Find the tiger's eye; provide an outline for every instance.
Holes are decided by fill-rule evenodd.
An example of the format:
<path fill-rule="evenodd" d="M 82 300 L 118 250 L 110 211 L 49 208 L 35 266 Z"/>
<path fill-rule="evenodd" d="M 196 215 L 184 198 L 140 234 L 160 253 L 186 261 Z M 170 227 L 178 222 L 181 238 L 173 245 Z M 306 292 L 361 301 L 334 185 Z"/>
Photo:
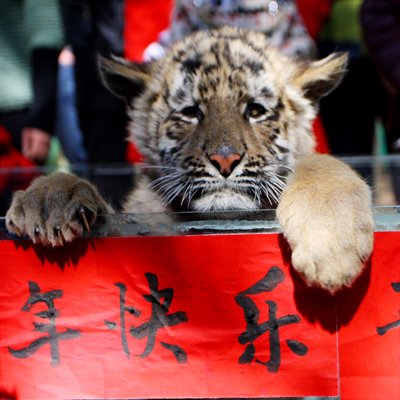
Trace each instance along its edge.
<path fill-rule="evenodd" d="M 256 118 L 266 113 L 266 109 L 261 105 L 257 103 L 250 103 L 247 105 L 246 112 L 247 117 L 252 118 Z"/>
<path fill-rule="evenodd" d="M 192 118 L 196 118 L 200 119 L 202 115 L 202 113 L 199 107 L 200 106 L 195 105 L 193 106 L 185 107 L 185 108 L 181 110 L 181 112 L 185 117 Z"/>

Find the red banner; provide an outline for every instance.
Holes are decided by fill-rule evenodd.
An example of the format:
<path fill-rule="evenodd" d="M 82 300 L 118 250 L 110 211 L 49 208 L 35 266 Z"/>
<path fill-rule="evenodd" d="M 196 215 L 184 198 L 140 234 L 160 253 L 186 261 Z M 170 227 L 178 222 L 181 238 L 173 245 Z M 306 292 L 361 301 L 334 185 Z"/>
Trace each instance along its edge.
<path fill-rule="evenodd" d="M 377 232 L 375 236 L 374 251 L 371 260 L 371 265 L 358 279 L 353 288 L 338 296 L 340 374 L 342 399 L 361 400 L 377 400 L 400 399 L 400 232 Z"/>
<path fill-rule="evenodd" d="M 64 399 L 105 398 L 224 398 L 312 396 L 339 396 L 343 399 L 397 399 L 400 392 L 400 295 L 399 291 L 400 233 L 377 233 L 374 254 L 368 267 L 352 288 L 333 296 L 319 289 L 309 288 L 289 265 L 290 255 L 281 234 L 218 235 L 212 236 L 82 239 L 61 248 L 51 249 L 25 241 L 0 241 L 2 291 L 0 295 L 0 391 L 4 397 L 27 399 L 60 398 Z"/>

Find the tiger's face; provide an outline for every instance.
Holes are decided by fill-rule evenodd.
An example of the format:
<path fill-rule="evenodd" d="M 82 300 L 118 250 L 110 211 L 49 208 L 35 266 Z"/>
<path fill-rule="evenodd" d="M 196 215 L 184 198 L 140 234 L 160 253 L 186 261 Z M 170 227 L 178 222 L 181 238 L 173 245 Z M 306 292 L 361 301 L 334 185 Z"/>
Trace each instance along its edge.
<path fill-rule="evenodd" d="M 203 211 L 246 210 L 275 207 L 288 176 L 298 161 L 314 151 L 315 142 L 311 127 L 316 111 L 318 99 L 336 86 L 343 72 L 346 56 L 335 54 L 321 61 L 308 64 L 285 57 L 277 50 L 268 46 L 268 39 L 262 34 L 228 27 L 217 30 L 199 32 L 176 44 L 164 58 L 149 64 L 133 64 L 120 60 L 102 60 L 102 70 L 105 82 L 114 92 L 127 98 L 132 122 L 130 126 L 131 137 L 145 157 L 147 165 L 158 168 L 151 169 L 152 187 L 171 208 Z"/>

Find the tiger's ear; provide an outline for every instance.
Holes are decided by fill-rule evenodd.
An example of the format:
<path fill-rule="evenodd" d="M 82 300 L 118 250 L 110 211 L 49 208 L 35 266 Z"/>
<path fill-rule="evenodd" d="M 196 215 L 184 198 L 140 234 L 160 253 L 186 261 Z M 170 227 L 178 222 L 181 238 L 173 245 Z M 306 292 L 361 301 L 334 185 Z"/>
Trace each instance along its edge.
<path fill-rule="evenodd" d="M 149 63 L 132 63 L 120 58 L 107 59 L 103 57 L 99 56 L 99 67 L 102 78 L 105 85 L 108 89 L 118 96 L 126 98 L 133 98 L 144 92 L 145 89 L 151 79 L 151 71 Z"/>
<path fill-rule="evenodd" d="M 318 102 L 320 98 L 330 93 L 341 81 L 344 75 L 348 61 L 348 53 L 336 52 L 321 60 L 310 63 L 295 79 L 296 84 L 300 86 L 303 91 L 305 97 L 314 102 Z"/>

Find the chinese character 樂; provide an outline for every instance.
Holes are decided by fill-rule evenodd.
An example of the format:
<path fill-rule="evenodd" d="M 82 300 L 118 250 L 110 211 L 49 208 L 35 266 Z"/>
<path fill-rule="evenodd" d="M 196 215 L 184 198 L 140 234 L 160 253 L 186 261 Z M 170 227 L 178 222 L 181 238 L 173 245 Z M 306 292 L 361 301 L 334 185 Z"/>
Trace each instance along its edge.
<path fill-rule="evenodd" d="M 27 312 L 31 310 L 35 304 L 42 302 L 46 304 L 48 310 L 33 314 L 37 317 L 50 320 L 48 324 L 40 323 L 33 323 L 36 331 L 48 334 L 48 336 L 43 336 L 33 342 L 26 347 L 19 350 L 15 350 L 9 347 L 8 348 L 10 353 L 17 358 L 27 358 L 33 354 L 46 344 L 50 344 L 51 354 L 51 366 L 55 367 L 60 364 L 59 343 L 60 340 L 67 340 L 81 337 L 81 331 L 68 328 L 63 332 L 58 333 L 56 326 L 56 318 L 60 316 L 60 310 L 55 308 L 54 301 L 56 299 L 62 298 L 63 294 L 63 290 L 55 290 L 43 293 L 42 294 L 39 286 L 36 282 L 28 281 L 29 287 L 30 295 L 27 301 L 21 310 Z"/>
<path fill-rule="evenodd" d="M 301 320 L 298 315 L 286 315 L 277 319 L 277 311 L 278 307 L 275 301 L 265 300 L 269 308 L 269 319 L 263 323 L 259 323 L 260 312 L 255 303 L 249 296 L 267 292 L 272 292 L 285 278 L 283 271 L 278 267 L 272 267 L 262 279 L 246 290 L 239 293 L 235 298 L 238 305 L 243 309 L 246 322 L 246 330 L 239 337 L 239 343 L 243 345 L 247 344 L 245 351 L 239 359 L 239 363 L 246 364 L 254 361 L 265 366 L 270 373 L 277 373 L 281 362 L 281 350 L 279 328 L 294 323 L 298 324 Z M 253 342 L 258 338 L 269 331 L 270 357 L 268 362 L 263 362 L 255 358 L 256 349 Z M 299 356 L 303 356 L 308 353 L 308 348 L 304 344 L 294 340 L 285 340 L 291 351 Z"/>
<path fill-rule="evenodd" d="M 158 277 L 154 274 L 146 273 L 145 276 L 149 284 L 150 291 L 150 295 L 143 295 L 144 299 L 151 304 L 151 315 L 150 320 L 137 327 L 131 326 L 129 331 L 132 336 L 137 339 L 142 339 L 147 337 L 147 342 L 145 350 L 138 356 L 141 358 L 148 356 L 153 350 L 155 345 L 157 330 L 174 326 L 189 321 L 186 313 L 182 311 L 178 311 L 172 314 L 168 314 L 173 297 L 174 292 L 173 288 L 169 288 L 158 290 Z M 123 349 L 128 359 L 130 358 L 130 352 L 127 344 L 126 333 L 126 323 L 125 318 L 127 313 L 139 318 L 142 312 L 133 307 L 127 307 L 125 296 L 127 288 L 122 282 L 114 284 L 120 289 L 120 303 L 121 335 Z M 161 345 L 172 352 L 179 363 L 186 363 L 187 359 L 187 355 L 183 348 L 177 345 L 161 342 Z M 110 329 L 116 329 L 116 323 L 105 320 L 106 325 Z"/>

